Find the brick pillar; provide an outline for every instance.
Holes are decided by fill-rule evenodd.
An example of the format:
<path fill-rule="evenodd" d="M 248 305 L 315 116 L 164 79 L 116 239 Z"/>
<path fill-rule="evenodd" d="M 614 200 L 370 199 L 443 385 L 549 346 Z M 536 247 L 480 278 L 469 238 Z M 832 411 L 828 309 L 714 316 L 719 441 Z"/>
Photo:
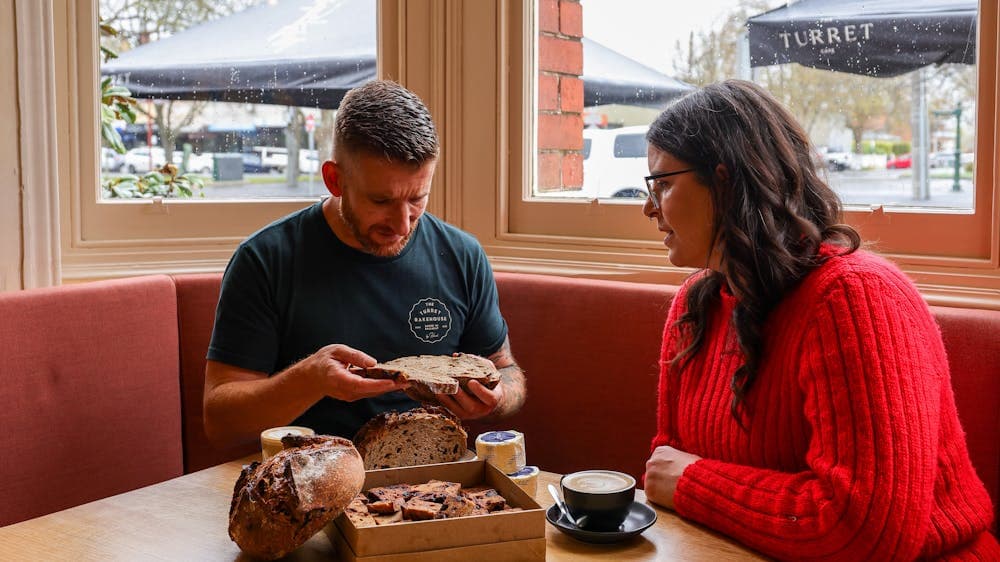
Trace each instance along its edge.
<path fill-rule="evenodd" d="M 552 191 L 581 190 L 583 178 L 582 136 L 583 122 L 583 83 L 580 77 L 583 72 L 582 21 L 582 7 L 579 0 L 539 0 L 538 87 L 538 185 L 541 192 Z"/>

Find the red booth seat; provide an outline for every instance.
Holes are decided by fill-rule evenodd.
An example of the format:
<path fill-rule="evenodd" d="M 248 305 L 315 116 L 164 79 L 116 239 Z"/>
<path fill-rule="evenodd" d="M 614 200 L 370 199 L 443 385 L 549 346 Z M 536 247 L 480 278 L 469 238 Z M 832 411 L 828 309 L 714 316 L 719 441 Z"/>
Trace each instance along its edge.
<path fill-rule="evenodd" d="M 183 474 L 180 424 L 178 331 L 174 282 L 164 275 L 0 294 L 0 474 L 0 526 L 27 519 L 172 478 Z"/>
<path fill-rule="evenodd" d="M 0 440 L 0 526 L 201 469 L 258 451 L 256 441 L 220 449 L 212 446 L 203 433 L 202 414 L 205 357 L 213 322 L 221 274 L 140 277 L 0 295 Z M 641 475 L 654 428 L 658 350 L 663 320 L 676 288 L 667 286 L 525 274 L 497 273 L 500 306 L 508 322 L 513 351 L 528 377 L 528 400 L 521 413 L 495 424 L 470 424 L 471 436 L 488 429 L 515 428 L 525 432 L 529 462 L 549 471 L 564 472 L 599 466 Z M 1000 312 L 934 307 L 948 352 L 955 396 L 974 465 L 997 504 L 1000 481 Z"/>

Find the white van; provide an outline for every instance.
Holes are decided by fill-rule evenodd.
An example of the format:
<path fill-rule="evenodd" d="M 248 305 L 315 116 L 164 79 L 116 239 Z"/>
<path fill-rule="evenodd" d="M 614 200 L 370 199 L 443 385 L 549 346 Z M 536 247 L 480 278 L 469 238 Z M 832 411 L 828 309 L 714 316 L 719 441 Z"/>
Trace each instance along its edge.
<path fill-rule="evenodd" d="M 131 174 L 143 174 L 163 166 L 165 162 L 165 152 L 163 148 L 156 146 L 153 147 L 142 146 L 129 149 L 124 156 L 121 171 Z"/>
<path fill-rule="evenodd" d="M 252 150 L 260 154 L 261 166 L 268 171 L 275 171 L 279 173 L 284 173 L 288 163 L 288 152 L 286 147 L 277 147 L 255 146 Z M 321 167 L 321 163 L 316 150 L 299 149 L 299 173 L 318 173 Z"/>
<path fill-rule="evenodd" d="M 647 195 L 644 177 L 648 175 L 647 145 L 645 137 L 649 125 L 642 125 L 611 129 L 584 129 L 583 170 L 583 195 L 590 198 L 626 198 L 645 199 Z"/>
<path fill-rule="evenodd" d="M 212 153 L 206 154 L 200 154 L 190 153 L 188 160 L 187 172 L 204 175 L 211 175 L 214 168 L 214 156 Z M 184 155 L 183 151 L 175 151 L 173 154 L 173 163 L 180 166 L 183 161 Z"/>
<path fill-rule="evenodd" d="M 143 174 L 161 168 L 166 161 L 164 148 L 156 146 L 152 147 L 141 146 L 128 150 L 122 160 L 121 171 L 131 174 Z M 193 153 L 189 155 L 188 166 L 188 172 L 206 175 L 211 175 L 214 165 L 214 159 L 213 154 L 197 154 Z M 174 164 L 180 166 L 184 156 L 182 151 L 174 151 L 172 159 Z"/>
<path fill-rule="evenodd" d="M 282 147 L 254 146 L 253 151 L 259 153 L 261 165 L 266 171 L 275 171 L 283 174 L 288 162 L 287 149 Z"/>
<path fill-rule="evenodd" d="M 583 184 L 580 190 L 560 190 L 541 193 L 542 197 L 595 199 L 645 199 L 647 195 L 644 177 L 648 175 L 647 145 L 645 137 L 649 125 L 644 125 L 611 129 L 583 128 Z"/>

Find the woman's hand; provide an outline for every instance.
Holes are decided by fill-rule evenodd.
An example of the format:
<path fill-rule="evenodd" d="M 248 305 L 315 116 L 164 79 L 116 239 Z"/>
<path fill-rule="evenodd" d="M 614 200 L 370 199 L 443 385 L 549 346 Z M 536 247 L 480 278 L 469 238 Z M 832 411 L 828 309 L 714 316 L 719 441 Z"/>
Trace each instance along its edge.
<path fill-rule="evenodd" d="M 702 458 L 668 446 L 661 446 L 656 448 L 646 464 L 645 483 L 645 493 L 648 500 L 670 509 L 674 509 L 674 497 L 678 481 L 686 468 Z"/>

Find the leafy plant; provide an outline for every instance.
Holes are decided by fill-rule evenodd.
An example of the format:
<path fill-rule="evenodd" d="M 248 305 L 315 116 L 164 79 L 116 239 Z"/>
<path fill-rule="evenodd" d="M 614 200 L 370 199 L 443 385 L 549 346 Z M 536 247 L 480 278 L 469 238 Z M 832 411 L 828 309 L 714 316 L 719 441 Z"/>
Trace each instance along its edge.
<path fill-rule="evenodd" d="M 130 174 L 102 179 L 102 186 L 105 198 L 143 198 L 166 197 L 193 197 L 195 190 L 201 192 L 205 185 L 206 177 L 189 173 L 179 174 L 178 166 L 168 163 L 159 169 L 142 175 Z"/>
<path fill-rule="evenodd" d="M 124 154 L 126 150 L 120 135 L 114 127 L 115 120 L 122 120 L 130 124 L 135 122 L 137 101 L 128 89 L 122 86 L 113 85 L 111 77 L 104 77 L 101 82 L 101 130 L 102 138 L 107 145 L 120 154 Z M 114 37 L 118 35 L 115 29 L 103 22 L 99 22 L 98 26 L 102 37 Z M 104 62 L 117 58 L 117 53 L 104 45 L 100 47 Z"/>
<path fill-rule="evenodd" d="M 140 176 L 132 174 L 115 177 L 101 177 L 102 194 L 106 198 L 192 197 L 196 189 L 203 198 L 206 178 L 199 175 L 187 173 L 179 174 L 177 167 L 169 162 L 158 170 L 151 171 Z M 111 77 L 104 77 L 101 82 L 101 133 L 104 143 L 120 154 L 124 154 L 126 149 L 119 133 L 114 126 L 115 121 L 120 120 L 130 124 L 135 123 L 137 102 L 128 89 L 112 83 Z M 114 37 L 118 35 L 115 29 L 103 22 L 98 22 L 101 37 Z M 101 51 L 105 62 L 118 57 L 117 53 L 102 44 Z"/>

